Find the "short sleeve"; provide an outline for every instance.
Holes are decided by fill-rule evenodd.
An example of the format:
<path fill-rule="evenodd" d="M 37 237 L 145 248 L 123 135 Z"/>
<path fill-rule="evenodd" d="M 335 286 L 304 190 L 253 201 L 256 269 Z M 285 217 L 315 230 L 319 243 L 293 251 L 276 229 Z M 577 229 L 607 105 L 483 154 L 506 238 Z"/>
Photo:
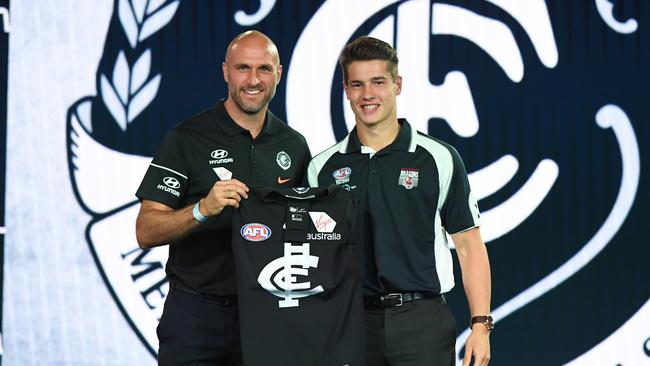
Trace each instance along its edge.
<path fill-rule="evenodd" d="M 168 132 L 163 141 L 146 172 L 142 182 L 135 195 L 141 200 L 150 200 L 159 202 L 175 209 L 181 207 L 188 185 L 188 167 L 184 159 L 182 152 L 182 141 L 178 129 L 173 129 Z"/>
<path fill-rule="evenodd" d="M 457 151 L 452 147 L 450 147 L 452 162 L 451 169 L 452 169 L 448 192 L 441 209 L 441 218 L 442 224 L 447 232 L 451 234 L 457 233 L 471 228 L 480 226 L 480 215 L 477 201 L 472 193 L 464 164 Z"/>

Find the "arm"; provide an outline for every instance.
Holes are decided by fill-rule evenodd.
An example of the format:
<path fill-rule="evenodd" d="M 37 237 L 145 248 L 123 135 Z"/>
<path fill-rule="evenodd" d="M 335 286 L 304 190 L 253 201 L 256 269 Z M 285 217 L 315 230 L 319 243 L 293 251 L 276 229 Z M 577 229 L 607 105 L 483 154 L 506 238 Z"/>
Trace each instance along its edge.
<path fill-rule="evenodd" d="M 454 242 L 460 263 L 464 286 L 470 309 L 471 316 L 484 315 L 490 315 L 491 285 L 491 278 L 489 261 L 486 248 L 483 242 L 478 228 L 471 229 L 451 235 Z M 490 357 L 489 331 L 481 324 L 474 324 L 466 343 L 463 365 L 469 365 L 472 355 L 475 360 L 474 364 L 483 366 L 487 365 Z"/>
<path fill-rule="evenodd" d="M 136 222 L 136 237 L 140 248 L 145 249 L 173 242 L 187 235 L 200 224 L 192 215 L 193 205 L 176 210 L 161 203 L 143 199 Z M 238 180 L 234 179 L 225 181 L 217 181 L 206 196 L 199 201 L 199 209 L 202 214 L 207 217 L 219 215 L 226 206 L 238 207 L 242 198 L 247 199 L 248 187 Z"/>

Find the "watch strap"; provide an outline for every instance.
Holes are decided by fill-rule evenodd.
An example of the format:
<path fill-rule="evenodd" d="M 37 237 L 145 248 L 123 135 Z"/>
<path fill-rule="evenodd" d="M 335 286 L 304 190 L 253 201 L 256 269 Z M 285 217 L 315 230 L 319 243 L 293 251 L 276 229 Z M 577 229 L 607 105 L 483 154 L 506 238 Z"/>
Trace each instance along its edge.
<path fill-rule="evenodd" d="M 475 323 L 480 323 L 484 325 L 488 331 L 491 331 L 494 327 L 493 319 L 491 315 L 478 315 L 480 316 L 475 316 L 471 318 L 470 323 L 470 329 Z"/>

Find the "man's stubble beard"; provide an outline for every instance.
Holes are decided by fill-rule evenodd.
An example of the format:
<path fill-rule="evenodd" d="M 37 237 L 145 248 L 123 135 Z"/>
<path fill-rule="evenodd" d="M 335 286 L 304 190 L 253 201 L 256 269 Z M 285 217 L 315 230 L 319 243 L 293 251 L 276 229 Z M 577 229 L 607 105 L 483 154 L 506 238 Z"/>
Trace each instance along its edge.
<path fill-rule="evenodd" d="M 255 115 L 268 106 L 275 94 L 275 88 L 271 89 L 273 90 L 269 90 L 265 97 L 258 103 L 253 105 L 245 103 L 237 91 L 231 91 L 230 95 L 232 99 L 241 111 L 247 114 L 251 115 Z"/>

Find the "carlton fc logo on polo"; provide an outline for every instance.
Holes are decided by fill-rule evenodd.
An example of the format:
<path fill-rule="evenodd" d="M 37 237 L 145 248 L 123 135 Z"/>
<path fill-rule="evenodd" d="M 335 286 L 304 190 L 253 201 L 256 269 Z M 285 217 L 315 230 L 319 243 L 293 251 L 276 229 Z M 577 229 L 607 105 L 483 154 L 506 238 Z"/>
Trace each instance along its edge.
<path fill-rule="evenodd" d="M 298 276 L 304 277 L 308 277 L 310 268 L 317 269 L 319 258 L 310 254 L 310 243 L 297 244 L 284 243 L 284 256 L 276 259 L 265 266 L 260 273 L 258 277 L 259 284 L 266 290 L 273 295 L 282 298 L 278 303 L 279 308 L 298 307 L 300 304 L 298 299 L 319 294 L 325 291 L 323 287 L 319 285 L 312 288 L 310 282 L 298 282 Z"/>
<path fill-rule="evenodd" d="M 288 170 L 290 168 L 291 164 L 291 157 L 284 151 L 280 151 L 276 156 L 276 161 L 279 166 L 284 170 Z"/>

